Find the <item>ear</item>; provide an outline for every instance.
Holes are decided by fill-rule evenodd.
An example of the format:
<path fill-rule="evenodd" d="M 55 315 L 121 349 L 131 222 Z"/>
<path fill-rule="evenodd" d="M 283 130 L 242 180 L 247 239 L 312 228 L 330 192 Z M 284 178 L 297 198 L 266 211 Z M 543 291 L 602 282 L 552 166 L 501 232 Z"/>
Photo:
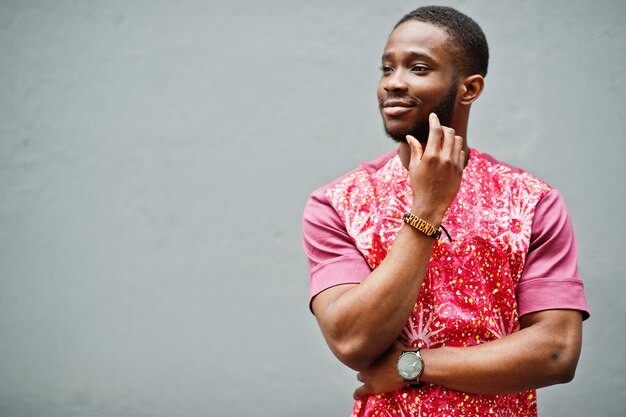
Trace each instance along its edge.
<path fill-rule="evenodd" d="M 477 74 L 466 77 L 462 82 L 462 84 L 459 90 L 460 95 L 459 100 L 459 104 L 467 106 L 471 104 L 479 97 L 482 92 L 484 88 L 484 79 L 482 75 Z"/>

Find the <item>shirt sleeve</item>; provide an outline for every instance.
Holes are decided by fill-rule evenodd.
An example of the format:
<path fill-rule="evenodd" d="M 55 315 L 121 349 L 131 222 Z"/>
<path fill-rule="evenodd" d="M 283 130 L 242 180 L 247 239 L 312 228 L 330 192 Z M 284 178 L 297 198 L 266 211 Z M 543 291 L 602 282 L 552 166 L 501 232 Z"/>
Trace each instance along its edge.
<path fill-rule="evenodd" d="M 343 284 L 356 284 L 362 282 L 371 271 L 363 255 L 359 252 L 334 208 L 329 203 L 322 188 L 311 195 L 305 207 L 303 217 L 303 244 L 305 253 L 307 257 L 310 271 L 310 302 L 319 293 L 331 287 Z"/>
<path fill-rule="evenodd" d="M 553 309 L 572 309 L 581 311 L 585 321 L 590 315 L 584 292 L 583 283 L 578 274 L 577 259 L 577 246 L 571 220 L 563 199 L 557 190 L 553 189 L 537 205 L 533 221 L 530 244 L 524 269 L 519 283 L 517 296 L 518 300 L 519 316 L 538 311 Z"/>

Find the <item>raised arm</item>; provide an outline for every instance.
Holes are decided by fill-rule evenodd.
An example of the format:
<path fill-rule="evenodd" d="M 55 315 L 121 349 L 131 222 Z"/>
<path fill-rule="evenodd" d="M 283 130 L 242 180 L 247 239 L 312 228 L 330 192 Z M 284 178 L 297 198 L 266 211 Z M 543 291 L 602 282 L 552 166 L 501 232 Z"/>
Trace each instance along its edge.
<path fill-rule="evenodd" d="M 312 308 L 324 336 L 333 353 L 346 365 L 356 370 L 366 369 L 395 342 L 414 307 L 432 251 L 434 240 L 405 224 L 400 231 L 384 261 L 358 285 L 342 285 L 325 290 L 313 299 Z M 459 189 L 466 155 L 462 137 L 456 136 L 454 130 L 441 126 L 436 115 L 431 113 L 429 138 L 425 150 L 415 138 L 408 136 L 407 140 L 410 150 L 409 172 L 414 196 L 411 212 L 435 226 L 439 226 L 448 207 L 454 199 Z"/>

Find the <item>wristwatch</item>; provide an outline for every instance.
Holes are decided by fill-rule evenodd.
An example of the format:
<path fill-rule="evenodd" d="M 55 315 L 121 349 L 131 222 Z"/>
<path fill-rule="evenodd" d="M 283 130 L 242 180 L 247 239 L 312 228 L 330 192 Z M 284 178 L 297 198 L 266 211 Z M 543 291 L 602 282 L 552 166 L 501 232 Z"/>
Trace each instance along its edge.
<path fill-rule="evenodd" d="M 403 381 L 407 384 L 416 385 L 420 383 L 419 379 L 424 371 L 424 362 L 420 354 L 420 348 L 415 348 L 417 349 L 403 350 L 396 363 L 396 368 Z"/>

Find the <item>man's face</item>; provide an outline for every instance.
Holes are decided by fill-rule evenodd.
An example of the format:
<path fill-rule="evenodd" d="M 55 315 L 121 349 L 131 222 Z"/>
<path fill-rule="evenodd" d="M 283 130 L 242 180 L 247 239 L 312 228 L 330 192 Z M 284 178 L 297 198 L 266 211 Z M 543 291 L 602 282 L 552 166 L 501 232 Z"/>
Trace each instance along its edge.
<path fill-rule="evenodd" d="M 382 59 L 382 73 L 377 92 L 380 109 L 387 134 L 397 142 L 406 142 L 406 134 L 412 134 L 425 145 L 428 135 L 428 115 L 432 112 L 437 113 L 442 125 L 449 126 L 453 117 L 458 87 L 458 83 L 451 47 L 453 41 L 444 30 L 431 24 L 415 21 L 407 21 L 393 31 L 387 42 Z"/>

